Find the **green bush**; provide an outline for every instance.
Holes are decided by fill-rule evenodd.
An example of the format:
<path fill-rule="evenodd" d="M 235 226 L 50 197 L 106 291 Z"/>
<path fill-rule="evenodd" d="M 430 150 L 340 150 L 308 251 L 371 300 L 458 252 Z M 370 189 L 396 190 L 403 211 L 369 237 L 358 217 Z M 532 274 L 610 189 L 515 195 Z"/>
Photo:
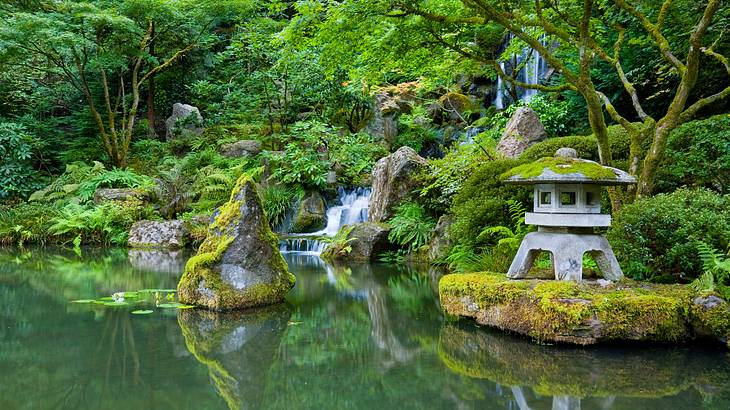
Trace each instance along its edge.
<path fill-rule="evenodd" d="M 705 189 L 681 189 L 669 194 L 660 194 L 653 197 L 640 200 L 623 208 L 615 217 L 612 228 L 608 232 L 608 237 L 627 276 L 641 280 L 686 282 L 698 277 L 702 272 L 702 262 L 698 255 L 698 245 L 700 240 L 717 249 L 726 249 L 730 240 L 730 195 L 721 195 Z"/>
<path fill-rule="evenodd" d="M 27 132 L 23 125 L 6 122 L 0 122 L 0 199 L 17 196 L 24 196 L 38 188 L 38 175 L 31 161 L 34 146 L 36 139 Z"/>
<path fill-rule="evenodd" d="M 530 147 L 521 154 L 520 158 L 529 161 L 533 161 L 543 157 L 548 157 L 553 156 L 558 149 L 564 147 L 575 148 L 580 158 L 598 161 L 598 151 L 596 138 L 592 135 L 586 136 L 572 136 L 549 138 Z M 627 132 L 619 125 L 608 126 L 609 143 L 611 150 L 613 159 L 619 161 L 624 161 L 628 159 L 629 155 L 630 141 Z"/>
<path fill-rule="evenodd" d="M 29 201 L 42 201 L 49 202 L 59 200 L 64 200 L 77 195 L 81 183 L 88 181 L 96 177 L 105 172 L 104 165 L 100 162 L 94 160 L 93 165 L 88 165 L 82 162 L 76 162 L 67 164 L 64 172 L 44 188 L 35 192 L 29 197 Z"/>
<path fill-rule="evenodd" d="M 99 205 L 82 205 L 70 203 L 60 210 L 59 214 L 49 221 L 48 232 L 55 237 L 54 242 L 65 242 L 75 238 L 80 243 L 126 245 L 129 229 L 136 220 L 141 219 L 143 209 L 139 205 L 133 206 L 128 203 L 106 203 Z"/>
<path fill-rule="evenodd" d="M 329 143 L 330 149 L 331 160 L 335 168 L 339 168 L 340 179 L 339 183 L 354 185 L 364 185 L 364 179 L 369 177 L 376 161 L 388 153 L 383 144 L 375 141 L 373 137 L 364 133 L 359 133 L 355 134 L 346 134 L 341 137 L 336 137 L 333 142 Z"/>
<path fill-rule="evenodd" d="M 730 115 L 725 114 L 686 123 L 674 130 L 669 137 L 666 155 L 656 176 L 656 192 L 670 192 L 682 186 L 703 187 L 712 189 L 722 193 L 730 193 Z"/>
<path fill-rule="evenodd" d="M 450 233 L 456 244 L 474 248 L 479 245 L 477 238 L 485 228 L 497 226 L 513 226 L 509 213 L 509 201 L 512 200 L 525 205 L 529 205 L 530 190 L 526 188 L 503 184 L 500 178 L 500 174 L 524 162 L 517 160 L 495 160 L 480 163 L 463 184 L 460 190 L 454 195 L 451 212 L 455 217 L 454 223 L 451 227 Z"/>
<path fill-rule="evenodd" d="M 0 210 L 0 244 L 8 245 L 15 244 L 21 245 L 25 243 L 45 243 L 49 238 L 47 230 L 51 220 L 60 214 L 58 208 L 52 205 L 32 202 L 30 203 L 20 203 L 8 209 Z"/>
<path fill-rule="evenodd" d="M 279 185 L 270 185 L 262 190 L 262 206 L 271 226 L 275 227 L 283 223 L 287 215 L 291 210 L 296 200 L 300 199 L 303 195 L 303 191 Z"/>
<path fill-rule="evenodd" d="M 86 181 L 80 183 L 78 187 L 78 196 L 82 201 L 86 201 L 92 199 L 95 193 L 98 188 L 144 188 L 151 187 L 153 183 L 152 179 L 145 175 L 140 175 L 129 169 L 123 169 L 115 168 L 113 169 L 104 171 Z"/>
<path fill-rule="evenodd" d="M 436 220 L 427 215 L 424 208 L 419 204 L 412 202 L 405 202 L 398 206 L 394 216 L 387 222 L 391 228 L 388 239 L 391 242 L 407 248 L 411 252 L 426 244 L 430 241 L 434 229 L 436 225 Z"/>

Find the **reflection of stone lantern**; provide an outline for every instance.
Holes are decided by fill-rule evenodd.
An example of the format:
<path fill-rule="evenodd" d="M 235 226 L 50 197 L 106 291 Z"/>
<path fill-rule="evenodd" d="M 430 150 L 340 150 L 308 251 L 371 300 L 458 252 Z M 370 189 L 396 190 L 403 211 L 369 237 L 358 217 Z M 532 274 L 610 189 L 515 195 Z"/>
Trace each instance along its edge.
<path fill-rule="evenodd" d="M 605 279 L 619 280 L 623 275 L 609 243 L 603 235 L 594 233 L 594 228 L 610 227 L 611 217 L 600 213 L 600 185 L 618 185 L 635 184 L 635 178 L 620 169 L 603 166 L 595 162 L 577 158 L 575 150 L 561 147 L 554 158 L 546 158 L 514 168 L 505 174 L 505 183 L 512 184 L 534 185 L 534 212 L 525 213 L 525 223 L 538 226 L 538 231 L 526 235 L 508 271 L 509 278 L 521 278 L 526 277 L 539 253 L 545 251 L 551 253 L 556 280 L 582 280 L 582 256 L 587 252 L 594 258 Z"/>

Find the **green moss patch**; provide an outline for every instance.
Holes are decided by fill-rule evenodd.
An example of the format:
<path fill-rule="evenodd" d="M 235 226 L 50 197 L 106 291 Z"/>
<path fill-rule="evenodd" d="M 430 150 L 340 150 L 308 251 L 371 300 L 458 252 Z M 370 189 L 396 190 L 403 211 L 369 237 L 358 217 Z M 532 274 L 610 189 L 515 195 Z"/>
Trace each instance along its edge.
<path fill-rule="evenodd" d="M 604 167 L 597 163 L 589 161 L 571 158 L 555 157 L 545 157 L 533 162 L 516 167 L 502 174 L 503 179 L 514 177 L 527 179 L 537 177 L 543 174 L 545 169 L 549 169 L 557 174 L 580 174 L 592 180 L 612 180 L 617 178 L 612 170 Z"/>
<path fill-rule="evenodd" d="M 441 279 L 439 286 L 442 308 L 451 315 L 474 318 L 478 323 L 529 336 L 538 340 L 586 345 L 611 340 L 625 340 L 663 342 L 682 342 L 702 338 L 725 341 L 730 333 L 730 308 L 727 302 L 715 296 L 711 303 L 697 304 L 694 291 L 683 285 L 652 285 L 626 280 L 605 287 L 593 282 L 582 283 L 538 280 L 509 280 L 504 274 L 486 273 L 448 275 Z"/>

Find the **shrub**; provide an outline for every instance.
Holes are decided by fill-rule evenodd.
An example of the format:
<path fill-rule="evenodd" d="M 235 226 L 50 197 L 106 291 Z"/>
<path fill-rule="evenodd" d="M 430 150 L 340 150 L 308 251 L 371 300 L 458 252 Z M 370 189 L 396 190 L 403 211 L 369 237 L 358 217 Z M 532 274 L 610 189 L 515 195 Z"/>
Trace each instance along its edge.
<path fill-rule="evenodd" d="M 283 223 L 286 217 L 291 210 L 296 200 L 300 199 L 303 195 L 303 191 L 279 185 L 268 185 L 262 192 L 262 204 L 266 215 L 272 228 L 278 226 Z"/>
<path fill-rule="evenodd" d="M 0 243 L 5 245 L 16 244 L 20 245 L 33 242 L 38 243 L 43 243 L 47 241 L 48 237 L 47 227 L 49 226 L 51 220 L 56 217 L 59 213 L 58 209 L 52 205 L 36 203 L 21 203 L 5 210 L 0 210 Z"/>
<path fill-rule="evenodd" d="M 530 190 L 526 188 L 503 184 L 499 176 L 506 171 L 523 163 L 518 160 L 495 160 L 493 161 L 486 161 L 478 165 L 465 182 L 460 190 L 453 198 L 451 212 L 455 217 L 455 221 L 451 228 L 450 233 L 456 244 L 471 247 L 476 247 L 478 243 L 477 238 L 485 228 L 496 226 L 511 226 L 512 222 L 509 214 L 509 200 L 526 205 L 529 204 Z"/>
<path fill-rule="evenodd" d="M 670 192 L 681 186 L 703 187 L 712 189 L 722 193 L 730 193 L 730 115 L 724 114 L 684 124 L 673 131 L 669 137 L 666 155 L 656 176 L 656 191 L 661 192 Z"/>
<path fill-rule="evenodd" d="M 391 228 L 388 238 L 390 242 L 407 248 L 411 252 L 426 244 L 430 241 L 436 222 L 432 217 L 428 216 L 422 206 L 413 202 L 405 202 L 397 207 L 395 214 L 387 223 Z"/>
<path fill-rule="evenodd" d="M 115 168 L 111 170 L 106 170 L 88 180 L 81 183 L 78 187 L 78 195 L 81 200 L 85 201 L 91 199 L 98 188 L 104 187 L 107 188 L 136 188 L 151 187 L 153 183 L 152 179 L 145 175 L 140 175 L 129 169 L 123 169 Z"/>
<path fill-rule="evenodd" d="M 383 144 L 375 141 L 372 136 L 364 133 L 348 134 L 341 137 L 337 137 L 330 145 L 331 160 L 335 167 L 341 169 L 341 178 L 340 183 L 344 184 L 359 185 L 363 185 L 365 178 L 369 177 L 376 161 L 380 158 L 388 154 Z"/>
<path fill-rule="evenodd" d="M 698 256 L 698 245 L 700 240 L 717 249 L 726 249 L 730 240 L 730 195 L 721 195 L 705 189 L 682 189 L 670 194 L 660 194 L 650 198 L 642 199 L 624 207 L 616 216 L 612 227 L 608 232 L 608 237 L 626 274 L 632 278 L 666 282 L 667 281 L 686 282 L 698 277 L 702 272 L 702 262 Z"/>
<path fill-rule="evenodd" d="M 571 136 L 551 138 L 538 143 L 530 147 L 521 154 L 520 158 L 529 161 L 533 161 L 543 157 L 548 157 L 553 156 L 558 149 L 564 147 L 575 148 L 580 158 L 588 159 L 598 161 L 597 139 L 592 135 L 587 136 Z M 629 148 L 630 143 L 628 133 L 619 125 L 608 126 L 609 142 L 613 159 L 621 161 L 629 159 Z"/>
<path fill-rule="evenodd" d="M 127 241 L 128 231 L 134 222 L 140 218 L 142 209 L 139 204 L 121 203 L 106 203 L 99 205 L 82 205 L 70 203 L 60 210 L 59 214 L 50 220 L 48 232 L 55 236 L 56 241 L 65 241 L 76 238 L 78 243 L 87 243 L 125 245 Z"/>
<path fill-rule="evenodd" d="M 569 105 L 567 101 L 562 100 L 558 100 L 552 96 L 545 94 L 537 94 L 527 103 L 521 100 L 509 106 L 504 112 L 510 117 L 520 106 L 528 106 L 536 112 L 548 135 L 552 137 L 564 135 L 568 132 Z"/>
<path fill-rule="evenodd" d="M 15 196 L 24 196 L 38 188 L 38 176 L 31 161 L 35 138 L 30 135 L 22 125 L 8 122 L 0 122 L 0 199 Z"/>
<path fill-rule="evenodd" d="M 82 162 L 75 162 L 67 165 L 64 173 L 59 176 L 46 187 L 33 193 L 29 198 L 29 201 L 53 201 L 61 199 L 65 199 L 71 196 L 77 195 L 80 184 L 85 181 L 91 180 L 105 171 L 104 164 L 94 160 L 93 165 L 88 165 Z"/>

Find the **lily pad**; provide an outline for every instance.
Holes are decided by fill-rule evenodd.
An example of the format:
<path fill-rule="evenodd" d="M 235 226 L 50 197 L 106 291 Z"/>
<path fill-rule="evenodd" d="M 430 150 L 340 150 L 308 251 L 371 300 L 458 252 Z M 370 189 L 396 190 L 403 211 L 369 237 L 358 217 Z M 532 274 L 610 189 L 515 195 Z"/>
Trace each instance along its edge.
<path fill-rule="evenodd" d="M 184 305 L 185 304 L 176 307 L 179 309 L 191 309 L 196 307 L 193 305 Z"/>
<path fill-rule="evenodd" d="M 109 296 L 110 297 L 105 297 L 99 298 L 99 300 L 104 301 L 112 301 L 114 300 L 113 297 Z"/>
<path fill-rule="evenodd" d="M 163 308 L 177 308 L 184 305 L 177 303 L 162 303 L 164 304 L 159 304 L 158 307 Z"/>
<path fill-rule="evenodd" d="M 95 300 L 93 299 L 81 299 L 79 300 L 75 300 L 71 301 L 71 303 L 80 304 L 90 304 L 95 302 Z"/>
<path fill-rule="evenodd" d="M 121 306 L 128 306 L 128 303 L 126 302 L 108 302 L 104 303 L 104 306 L 116 307 Z"/>
<path fill-rule="evenodd" d="M 124 292 L 123 294 L 125 298 L 137 298 L 138 296 L 138 292 Z"/>
<path fill-rule="evenodd" d="M 153 313 L 153 310 L 136 310 L 131 312 L 131 313 L 137 315 L 145 315 Z"/>

